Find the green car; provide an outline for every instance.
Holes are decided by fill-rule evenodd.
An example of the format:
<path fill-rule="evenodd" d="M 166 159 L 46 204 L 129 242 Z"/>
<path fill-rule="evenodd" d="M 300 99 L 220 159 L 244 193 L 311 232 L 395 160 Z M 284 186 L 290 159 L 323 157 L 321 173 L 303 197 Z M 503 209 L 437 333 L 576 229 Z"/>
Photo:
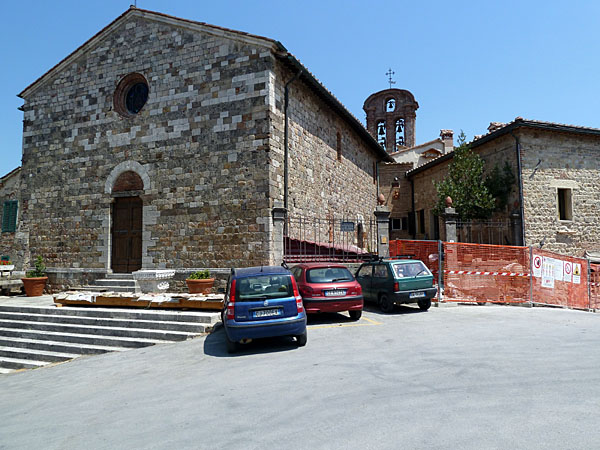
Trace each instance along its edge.
<path fill-rule="evenodd" d="M 364 302 L 377 302 L 383 312 L 388 313 L 392 312 L 396 304 L 418 303 L 419 309 L 426 311 L 431 307 L 431 299 L 437 294 L 437 288 L 433 287 L 433 275 L 422 261 L 402 259 L 403 260 L 380 260 L 361 264 L 356 274 L 356 278 L 363 291 Z"/>

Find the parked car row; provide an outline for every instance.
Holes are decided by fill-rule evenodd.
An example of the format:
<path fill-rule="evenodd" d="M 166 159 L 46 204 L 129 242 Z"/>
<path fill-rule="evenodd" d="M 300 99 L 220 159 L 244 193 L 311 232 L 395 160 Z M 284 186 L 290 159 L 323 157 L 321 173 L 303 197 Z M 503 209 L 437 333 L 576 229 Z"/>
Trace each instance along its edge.
<path fill-rule="evenodd" d="M 227 284 L 223 308 L 221 316 L 225 331 L 228 352 L 235 352 L 241 344 L 247 343 L 254 339 L 267 337 L 292 336 L 300 347 L 307 343 L 307 333 L 306 329 L 307 315 L 328 312 L 348 312 L 351 319 L 360 320 L 365 301 L 377 303 L 383 312 L 390 313 L 396 304 L 417 303 L 421 310 L 427 310 L 431 305 L 431 299 L 437 294 L 437 288 L 433 286 L 433 276 L 427 267 L 420 260 L 382 259 L 363 263 L 354 276 L 345 265 L 332 263 L 305 263 L 297 265 L 290 270 L 281 266 L 266 266 L 232 269 Z"/>

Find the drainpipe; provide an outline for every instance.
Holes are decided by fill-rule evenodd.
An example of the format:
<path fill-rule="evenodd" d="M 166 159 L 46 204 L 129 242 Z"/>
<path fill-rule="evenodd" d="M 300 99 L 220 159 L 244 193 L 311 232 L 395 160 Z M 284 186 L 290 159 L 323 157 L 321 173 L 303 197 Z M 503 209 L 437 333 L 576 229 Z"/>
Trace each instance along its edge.
<path fill-rule="evenodd" d="M 415 209 L 415 205 L 414 184 L 414 179 L 410 178 L 411 192 L 411 202 L 412 218 L 411 216 L 413 227 L 413 231 L 412 236 L 414 240 L 416 237 L 417 229 L 416 231 L 417 225 Z M 410 225 L 409 223 L 409 227 L 410 229 Z"/>
<path fill-rule="evenodd" d="M 516 144 L 515 151 L 516 149 L 517 167 L 519 187 L 519 203 L 520 205 L 519 210 L 521 225 L 521 231 L 522 241 L 521 243 L 524 247 L 525 243 L 525 235 L 524 212 L 523 187 L 522 175 L 521 156 L 521 147 L 520 138 L 514 134 L 511 129 L 510 133 L 515 140 Z"/>
<path fill-rule="evenodd" d="M 289 93 L 289 85 L 299 78 L 302 73 L 302 68 L 294 76 L 294 77 L 285 84 L 284 93 L 284 115 L 285 119 L 284 134 L 284 203 L 285 213 L 287 216 L 288 208 L 288 177 L 289 179 L 288 171 L 289 173 L 288 164 L 289 147 L 288 136 L 288 115 Z"/>

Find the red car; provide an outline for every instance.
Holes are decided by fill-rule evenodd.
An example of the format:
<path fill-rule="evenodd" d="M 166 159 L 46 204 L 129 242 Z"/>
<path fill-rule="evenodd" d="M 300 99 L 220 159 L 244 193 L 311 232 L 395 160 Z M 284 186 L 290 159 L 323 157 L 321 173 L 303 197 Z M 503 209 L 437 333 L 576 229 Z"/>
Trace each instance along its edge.
<path fill-rule="evenodd" d="M 302 263 L 291 269 L 292 273 L 296 280 L 307 313 L 334 312 L 348 311 L 351 318 L 356 321 L 361 317 L 363 308 L 363 296 L 361 287 L 352 274 L 344 265 L 331 263 Z"/>

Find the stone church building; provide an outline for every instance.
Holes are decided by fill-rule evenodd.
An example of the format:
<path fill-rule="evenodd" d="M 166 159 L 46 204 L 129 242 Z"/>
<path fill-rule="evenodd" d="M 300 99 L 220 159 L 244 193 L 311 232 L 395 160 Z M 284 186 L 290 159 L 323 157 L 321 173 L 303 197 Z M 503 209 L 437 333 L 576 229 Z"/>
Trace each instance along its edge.
<path fill-rule="evenodd" d="M 377 204 L 377 166 L 381 161 L 394 162 L 377 141 L 313 75 L 278 41 L 132 7 L 18 94 L 24 100 L 23 151 L 19 193 L 18 228 L 12 236 L 17 265 L 24 269 L 37 254 L 44 256 L 53 283 L 60 285 L 79 284 L 82 277 L 99 278 L 110 272 L 132 272 L 142 268 L 187 270 L 191 268 L 244 266 L 281 263 L 281 234 L 276 232 L 273 215 L 287 205 L 288 214 L 349 217 L 358 222 L 372 218 Z M 360 236 L 353 234 L 352 241 L 360 246 Z"/>

